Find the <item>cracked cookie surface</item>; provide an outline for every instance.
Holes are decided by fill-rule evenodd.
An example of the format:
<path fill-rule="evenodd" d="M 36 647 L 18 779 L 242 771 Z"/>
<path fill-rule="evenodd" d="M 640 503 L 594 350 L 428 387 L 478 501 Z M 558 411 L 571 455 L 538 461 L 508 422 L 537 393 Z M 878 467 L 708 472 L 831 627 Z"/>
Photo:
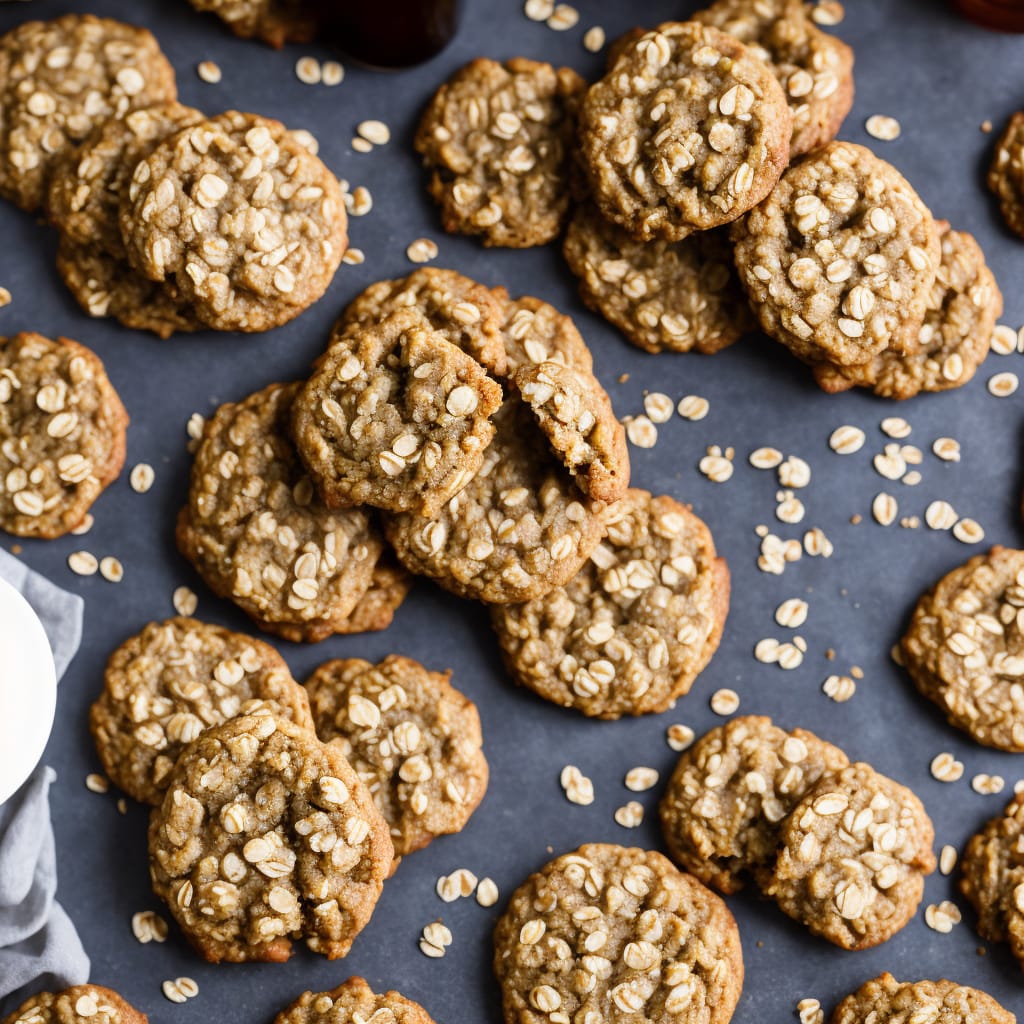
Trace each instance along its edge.
<path fill-rule="evenodd" d="M 987 180 L 988 186 L 998 199 L 1003 218 L 1010 229 L 1019 235 L 1024 236 L 1024 110 L 1012 115 L 997 143 Z"/>
<path fill-rule="evenodd" d="M 501 331 L 507 358 L 508 374 L 512 375 L 524 367 L 545 362 L 557 362 L 587 373 L 592 372 L 593 360 L 590 351 L 571 318 L 550 304 L 529 295 L 511 299 L 504 288 L 496 288 L 491 291 L 501 306 L 502 318 Z"/>
<path fill-rule="evenodd" d="M 374 992 L 362 977 L 353 977 L 340 986 L 328 992 L 307 992 L 274 1018 L 273 1024 L 436 1024 L 421 1005 L 405 998 L 395 990 L 379 994 Z"/>
<path fill-rule="evenodd" d="M 72 987 L 58 992 L 41 992 L 26 1000 L 18 1009 L 3 1019 L 2 1024 L 147 1024 L 148 1018 L 111 989 L 91 984 Z"/>
<path fill-rule="evenodd" d="M 1016 1018 L 985 992 L 944 979 L 937 981 L 899 982 L 888 973 L 867 982 L 840 1003 L 830 1019 L 830 1024 L 883 1024 L 887 1022 L 903 1022 L 926 1021 L 930 1024 L 1015 1024 Z"/>

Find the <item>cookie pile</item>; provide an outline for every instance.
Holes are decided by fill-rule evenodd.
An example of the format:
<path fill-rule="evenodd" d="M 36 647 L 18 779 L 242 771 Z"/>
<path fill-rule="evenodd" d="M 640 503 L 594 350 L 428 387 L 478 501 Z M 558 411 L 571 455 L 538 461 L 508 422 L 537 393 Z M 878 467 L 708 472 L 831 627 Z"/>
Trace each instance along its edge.
<path fill-rule="evenodd" d="M 736 892 L 750 878 L 791 917 L 834 944 L 849 950 L 867 949 L 887 940 L 904 926 L 915 913 L 922 897 L 925 876 L 934 870 L 933 826 L 919 800 L 910 790 L 861 763 L 850 763 L 844 752 L 805 730 L 784 731 L 765 717 L 742 716 L 710 731 L 681 757 L 660 804 L 663 833 L 673 859 L 704 882 L 727 893 Z"/>

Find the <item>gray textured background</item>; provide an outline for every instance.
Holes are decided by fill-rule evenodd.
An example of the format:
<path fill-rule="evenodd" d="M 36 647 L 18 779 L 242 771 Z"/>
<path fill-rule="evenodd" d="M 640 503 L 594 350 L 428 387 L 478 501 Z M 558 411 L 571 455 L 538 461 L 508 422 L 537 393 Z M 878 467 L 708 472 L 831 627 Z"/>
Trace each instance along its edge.
<path fill-rule="evenodd" d="M 205 335 L 163 342 L 81 315 L 52 268 L 56 236 L 7 204 L 0 206 L 0 281 L 15 298 L 0 314 L 0 331 L 32 330 L 75 337 L 99 352 L 132 417 L 128 466 L 145 459 L 156 468 L 156 485 L 145 497 L 131 492 L 126 475 L 98 501 L 91 535 L 23 545 L 26 561 L 86 598 L 86 640 L 60 689 L 57 726 L 46 757 L 60 773 L 52 797 L 60 860 L 60 897 L 76 922 L 94 962 L 93 980 L 114 986 L 157 1021 L 262 1023 L 306 988 L 329 988 L 356 972 L 423 1002 L 438 1021 L 496 1022 L 501 1010 L 489 969 L 491 928 L 511 890 L 554 852 L 594 839 L 659 847 L 654 809 L 660 788 L 641 796 L 649 821 L 632 833 L 615 825 L 612 811 L 632 796 L 621 784 L 627 768 L 648 763 L 667 775 L 676 757 L 664 742 L 665 726 L 680 720 L 702 732 L 719 722 L 707 700 L 719 686 L 735 687 L 742 709 L 813 729 L 917 790 L 936 824 L 937 844 L 962 842 L 1008 798 L 973 794 L 968 779 L 978 771 L 1024 777 L 1024 760 L 977 747 L 949 728 L 887 656 L 919 591 L 973 552 L 947 534 L 880 526 L 870 520 L 870 500 L 883 488 L 899 498 L 901 514 L 918 514 L 940 496 L 985 525 L 988 541 L 1017 545 L 1023 393 L 997 401 L 984 386 L 996 370 L 1024 369 L 1021 357 L 991 357 L 974 383 L 959 392 L 894 405 L 860 393 L 828 398 L 778 345 L 756 336 L 715 357 L 644 355 L 582 307 L 556 247 L 526 251 L 485 250 L 472 240 L 444 236 L 409 144 L 420 107 L 445 76 L 471 57 L 524 55 L 569 64 L 593 78 L 603 62 L 580 46 L 583 29 L 601 23 L 611 37 L 634 24 L 686 14 L 694 4 L 583 2 L 581 25 L 562 35 L 523 18 L 520 0 L 471 0 L 460 34 L 450 49 L 425 66 L 399 75 L 378 75 L 346 64 L 346 81 L 336 89 L 303 87 L 292 73 L 301 54 L 331 57 L 326 47 L 291 47 L 277 53 L 233 38 L 180 0 L 38 2 L 0 9 L 0 31 L 28 18 L 78 10 L 131 18 L 152 28 L 178 71 L 182 101 L 215 112 L 233 106 L 281 118 L 318 134 L 323 158 L 339 175 L 373 190 L 374 211 L 351 225 L 352 242 L 367 253 L 364 266 L 342 267 L 323 302 L 284 328 L 254 338 Z M 327 657 L 403 653 L 454 672 L 453 682 L 481 706 L 492 789 L 466 831 L 408 859 L 387 886 L 377 912 L 346 961 L 331 964 L 300 949 L 286 966 L 205 966 L 173 929 L 166 945 L 139 946 L 129 929 L 132 912 L 160 906 L 148 890 L 144 809 L 87 792 L 82 779 L 97 767 L 86 715 L 110 650 L 148 620 L 172 615 L 171 593 L 182 582 L 198 591 L 200 616 L 246 630 L 248 620 L 208 592 L 173 548 L 173 521 L 188 479 L 185 421 L 276 380 L 298 378 L 321 349 L 329 326 L 345 302 L 373 280 L 410 271 L 404 247 L 422 234 L 439 241 L 442 265 L 549 300 L 576 317 L 620 415 L 640 412 L 644 389 L 707 396 L 712 412 L 703 422 L 670 421 L 653 451 L 633 451 L 634 482 L 688 501 L 709 522 L 733 572 L 733 604 L 721 649 L 690 695 L 665 715 L 609 724 L 587 721 L 516 690 L 503 675 L 484 611 L 420 582 L 388 632 L 281 648 L 298 679 Z M 997 125 L 1024 101 L 1024 38 L 985 33 L 958 20 L 937 0 L 854 0 L 839 32 L 857 51 L 857 100 L 842 136 L 864 142 L 864 118 L 879 111 L 901 119 L 903 138 L 875 148 L 908 176 L 935 213 L 978 235 L 1007 297 L 1006 324 L 1024 323 L 1020 278 L 1024 245 L 1002 229 L 982 182 L 993 140 L 978 130 L 985 118 Z M 730 900 L 742 933 L 748 975 L 737 1022 L 789 1021 L 797 999 L 814 994 L 826 1006 L 884 969 L 903 979 L 946 976 L 986 989 L 1018 1012 L 1024 1009 L 1024 981 L 1004 947 L 980 952 L 971 914 L 948 936 L 932 932 L 920 916 L 878 950 L 851 955 L 810 937 L 767 902 L 747 893 Z M 757 571 L 755 524 L 772 524 L 776 480 L 746 465 L 747 453 L 765 443 L 804 457 L 813 468 L 805 524 L 772 528 L 786 538 L 820 524 L 836 546 L 831 560 L 804 558 L 777 578 Z M 776 604 L 793 595 L 809 598 L 808 657 L 796 672 L 756 663 L 751 650 L 761 636 L 784 636 L 771 617 Z M 885 441 L 877 423 L 896 414 L 906 417 L 925 456 L 918 488 L 882 480 L 870 466 Z M 435 879 L 459 866 L 496 879 L 503 901 L 488 911 L 469 900 L 446 906 L 434 895 Z M 121 585 L 72 576 L 64 560 L 79 547 L 121 558 L 127 571 Z M 738 465 L 730 483 L 713 486 L 695 468 L 708 444 L 735 445 Z M 559 770 L 573 762 L 594 779 L 597 799 L 589 809 L 567 804 L 558 786 Z M 349 150 L 356 123 L 370 116 L 389 122 L 394 141 L 368 156 Z M 439 917 L 453 929 L 454 943 L 444 961 L 427 960 L 415 945 L 422 925 Z M 819 691 L 825 675 L 855 664 L 866 673 L 852 702 L 835 705 Z M 844 422 L 862 426 L 869 442 L 855 457 L 839 458 L 826 447 L 830 430 Z M 928 761 L 940 750 L 952 750 L 968 767 L 963 781 L 946 787 L 930 779 Z M 195 977 L 201 994 L 183 1007 L 164 1001 L 159 982 L 181 975 Z M 940 463 L 929 450 L 938 435 L 954 435 L 964 445 L 961 464 Z M 215 59 L 224 71 L 220 85 L 204 85 L 193 70 L 201 59 Z M 925 903 L 954 896 L 954 882 L 936 874 L 927 883 Z"/>

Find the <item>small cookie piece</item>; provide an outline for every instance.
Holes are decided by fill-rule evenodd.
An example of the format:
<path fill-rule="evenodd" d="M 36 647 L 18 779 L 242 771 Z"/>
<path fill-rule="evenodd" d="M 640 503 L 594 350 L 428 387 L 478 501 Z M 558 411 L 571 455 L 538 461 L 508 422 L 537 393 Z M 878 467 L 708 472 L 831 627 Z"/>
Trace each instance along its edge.
<path fill-rule="evenodd" d="M 782 910 L 814 933 L 845 949 L 858 950 L 881 944 L 901 929 L 913 916 L 923 895 L 924 877 L 935 869 L 933 826 L 916 794 L 863 763 L 853 763 L 835 774 L 824 776 L 799 802 L 783 825 L 776 864 L 764 873 L 762 891 L 775 898 Z"/>
<path fill-rule="evenodd" d="M 135 169 L 119 210 L 121 232 L 131 264 L 154 281 L 174 280 L 183 296 L 193 302 L 196 316 L 213 329 L 252 332 L 264 331 L 288 322 L 321 297 L 334 275 L 347 245 L 347 220 L 341 189 L 333 173 L 281 123 L 251 114 L 230 111 L 165 138 Z"/>
<path fill-rule="evenodd" d="M 689 690 L 718 647 L 729 605 L 729 573 L 725 561 L 717 556 L 709 528 L 687 508 L 667 496 L 652 497 L 648 491 L 632 489 L 604 513 L 608 536 L 591 552 L 589 560 L 571 581 L 527 603 L 492 608 L 492 620 L 507 668 L 516 681 L 554 703 L 606 719 L 664 711 Z"/>
<path fill-rule="evenodd" d="M 563 253 L 572 272 L 577 276 L 582 300 L 621 331 L 631 343 L 648 352 L 672 351 L 714 353 L 728 346 L 754 325 L 749 307 L 736 279 L 728 237 L 724 229 L 697 232 L 677 243 L 658 239 L 638 243 L 627 231 L 606 219 L 592 203 L 576 208 L 563 244 Z"/>
<path fill-rule="evenodd" d="M 355 1024 L 361 1022 L 378 1024 L 436 1024 L 421 1005 L 405 998 L 397 991 L 375 994 L 362 977 L 352 977 L 342 985 L 328 992 L 316 993 L 308 991 L 274 1018 L 273 1024 Z"/>
<path fill-rule="evenodd" d="M 919 600 L 901 645 L 905 666 L 920 693 L 941 707 L 951 724 L 969 733 L 977 742 L 1006 751 L 1024 752 L 1024 613 L 1024 551 L 995 546 L 987 554 L 975 556 L 943 577 Z"/>
<path fill-rule="evenodd" d="M 29 998 L 15 1011 L 3 1019 L 2 1024 L 148 1024 L 147 1016 L 132 1006 L 117 993 L 108 988 L 91 984 L 72 987 L 55 993 L 41 992 Z"/>
<path fill-rule="evenodd" d="M 592 371 L 593 361 L 590 351 L 571 318 L 548 303 L 528 295 L 512 300 L 504 288 L 496 288 L 491 291 L 502 310 L 502 332 L 509 375 L 526 366 L 551 361 L 560 363 L 588 373 Z"/>
<path fill-rule="evenodd" d="M 189 0 L 192 7 L 199 11 L 215 13 L 240 39 L 257 38 L 278 49 L 288 42 L 309 42 L 314 40 L 319 23 L 314 5 L 305 0 Z"/>
<path fill-rule="evenodd" d="M 944 979 L 939 981 L 899 982 L 887 972 L 866 983 L 839 1004 L 830 1019 L 830 1024 L 890 1024 L 924 1022 L 931 1024 L 1016 1024 L 1016 1017 L 985 992 Z"/>
<path fill-rule="evenodd" d="M 988 186 L 998 199 L 1003 219 L 1011 230 L 1024 238 L 1024 111 L 1018 111 L 1012 115 L 997 143 L 987 180 Z"/>
<path fill-rule="evenodd" d="M 409 308 L 396 311 L 381 321 L 335 339 L 294 399 L 291 426 L 296 447 L 322 497 L 331 508 L 367 504 L 392 511 L 412 511 L 431 518 L 468 483 L 479 467 L 495 431 L 490 419 L 501 403 L 502 390 L 478 362 L 433 329 L 419 310 Z"/>
<path fill-rule="evenodd" d="M 251 703 L 272 702 L 285 717 L 308 728 L 314 728 L 307 697 L 276 650 L 263 642 L 219 626 L 184 617 L 150 623 L 115 650 L 106 664 L 103 691 L 90 710 L 90 727 L 105 773 L 119 788 L 140 802 L 159 805 L 166 789 L 168 778 L 181 751 L 206 728 L 242 714 Z"/>
<path fill-rule="evenodd" d="M 744 970 L 738 928 L 725 903 L 693 878 L 680 872 L 660 853 L 608 844 L 590 844 L 554 859 L 517 889 L 495 930 L 494 970 L 502 989 L 505 1024 L 546 1024 L 555 1012 L 568 1021 L 628 1019 L 636 1024 L 658 1024 L 669 1019 L 678 1024 L 729 1024 L 742 988 Z"/>
<path fill-rule="evenodd" d="M 286 433 L 290 409 L 301 384 L 273 384 L 237 403 L 223 404 L 207 422 L 193 463 L 188 504 L 177 520 L 178 547 L 217 595 L 233 600 L 263 629 L 297 642 L 317 642 L 336 632 L 350 632 L 353 614 L 369 589 L 384 543 L 365 509 L 329 510 L 317 496 Z"/>
<path fill-rule="evenodd" d="M 840 749 L 801 728 L 787 731 L 775 726 L 768 717 L 742 716 L 709 731 L 681 757 L 662 798 L 659 809 L 663 834 L 673 860 L 700 880 L 726 894 L 739 891 L 750 876 L 763 870 L 775 857 L 783 820 L 823 776 L 839 771 L 850 762 Z"/>
<path fill-rule="evenodd" d="M 827 392 L 838 393 L 854 386 L 869 387 L 883 398 L 908 399 L 920 392 L 939 392 L 966 385 L 987 357 L 993 328 L 1003 309 L 1002 294 L 977 242 L 970 234 L 950 230 L 948 222 L 938 221 L 942 259 L 927 304 L 924 321 L 919 333 L 919 352 L 900 355 L 886 350 L 865 363 L 841 368 L 826 363 L 813 367 L 817 383 Z"/>
<path fill-rule="evenodd" d="M 865 363 L 880 352 L 911 353 L 919 348 L 919 334 L 941 257 L 937 224 L 924 204 L 900 172 L 865 148 L 849 142 L 833 142 L 790 166 L 771 195 L 732 228 L 735 261 L 763 330 L 810 364 L 827 361 L 843 366 Z"/>
<path fill-rule="evenodd" d="M 517 57 L 504 63 L 480 57 L 456 72 L 436 93 L 423 115 L 413 144 L 431 173 L 429 192 L 441 208 L 443 226 L 447 232 L 483 235 L 484 245 L 520 248 L 546 244 L 559 236 L 568 211 L 570 154 L 575 110 L 586 84 L 574 70 Z"/>
<path fill-rule="evenodd" d="M 809 6 L 802 0 L 718 0 L 707 9 L 693 14 L 693 19 L 720 29 L 740 40 L 770 66 L 785 94 L 793 117 L 793 128 L 790 149 L 791 159 L 812 150 L 834 139 L 853 103 L 854 93 L 853 71 L 854 57 L 852 49 L 838 38 L 822 31 L 811 19 Z"/>
<path fill-rule="evenodd" d="M 1024 968 L 1024 792 L 1009 802 L 1002 815 L 992 819 L 968 842 L 961 859 L 960 889 L 978 914 L 978 932 L 985 939 L 999 942 L 1008 941 L 1013 955 Z"/>
<path fill-rule="evenodd" d="M 125 459 L 128 416 L 99 359 L 89 348 L 63 337 L 54 341 L 27 331 L 10 338 L 0 338 L 0 529 L 23 537 L 58 538 L 78 526 L 102 491 L 118 477 Z"/>
<path fill-rule="evenodd" d="M 0 39 L 0 193 L 29 212 L 42 206 L 55 163 L 100 124 L 112 118 L 121 118 L 133 110 L 176 100 L 175 73 L 150 31 L 111 19 L 88 15 L 68 14 L 50 21 L 31 21 L 20 24 Z"/>
<path fill-rule="evenodd" d="M 374 567 L 369 588 L 347 618 L 334 623 L 335 634 L 344 635 L 381 631 L 389 628 L 397 610 L 404 601 L 413 583 L 413 577 L 386 551 Z"/>
<path fill-rule="evenodd" d="M 385 531 L 401 563 L 412 572 L 430 577 L 455 594 L 492 603 L 505 603 L 534 599 L 569 581 L 585 562 L 604 534 L 603 505 L 585 497 L 575 486 L 566 470 L 556 462 L 528 408 L 515 396 L 508 397 L 494 417 L 496 434 L 475 477 L 430 521 L 411 513 L 385 515 Z"/>
<path fill-rule="evenodd" d="M 503 315 L 501 306 L 489 289 L 456 271 L 432 267 L 423 267 L 404 278 L 376 282 L 368 287 L 348 305 L 332 331 L 332 341 L 357 327 L 373 326 L 394 312 L 409 307 L 418 309 L 430 323 L 431 327 L 480 363 L 491 373 L 500 376 L 506 374 L 507 364 L 501 331 Z"/>
<path fill-rule="evenodd" d="M 624 496 L 629 486 L 630 472 L 629 457 L 624 428 L 615 415 L 610 399 L 596 378 L 556 362 L 546 362 L 518 369 L 513 379 L 518 392 L 531 409 L 542 431 L 548 439 L 555 454 L 570 472 L 582 491 L 598 501 L 613 502 Z"/>
<path fill-rule="evenodd" d="M 676 242 L 696 230 L 706 230 L 734 220 L 763 199 L 775 185 L 788 161 L 792 119 L 784 92 L 765 63 L 739 41 L 714 28 L 691 21 L 665 23 L 627 46 L 606 76 L 590 87 L 581 106 L 579 133 L 582 159 L 595 201 L 605 215 L 639 239 L 664 238 Z"/>
<path fill-rule="evenodd" d="M 284 961 L 290 956 L 292 940 L 304 938 L 310 949 L 331 959 L 343 958 L 371 915 L 393 861 L 393 849 L 386 826 L 364 786 L 339 751 L 320 742 L 312 732 L 265 709 L 210 728 L 184 750 L 175 767 L 163 802 L 153 811 L 149 829 L 150 869 L 154 888 L 197 951 L 209 962 Z"/>
<path fill-rule="evenodd" d="M 483 753 L 480 721 L 476 705 L 449 684 L 450 673 L 431 672 L 412 659 L 390 654 L 377 665 L 361 659 L 339 659 L 320 665 L 306 683 L 318 738 L 339 748 L 369 790 L 389 827 L 397 858 L 427 846 L 435 837 L 460 832 L 482 799 L 488 785 L 488 765 Z"/>

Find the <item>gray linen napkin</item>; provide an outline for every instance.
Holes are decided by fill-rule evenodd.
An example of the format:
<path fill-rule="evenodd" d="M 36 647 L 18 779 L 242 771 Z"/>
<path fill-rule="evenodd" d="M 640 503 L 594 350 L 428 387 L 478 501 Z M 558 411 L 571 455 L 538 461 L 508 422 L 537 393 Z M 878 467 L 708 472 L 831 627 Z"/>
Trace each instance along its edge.
<path fill-rule="evenodd" d="M 56 854 L 48 800 L 48 789 L 57 776 L 52 768 L 40 765 L 18 792 L 0 806 L 0 1016 L 11 1011 L 31 993 L 26 989 L 63 988 L 87 981 L 90 964 L 72 922 L 54 898 L 57 885 Z M 0 549 L 0 576 L 21 592 L 41 620 L 53 651 L 59 681 L 81 642 L 83 600 L 59 588 Z"/>

